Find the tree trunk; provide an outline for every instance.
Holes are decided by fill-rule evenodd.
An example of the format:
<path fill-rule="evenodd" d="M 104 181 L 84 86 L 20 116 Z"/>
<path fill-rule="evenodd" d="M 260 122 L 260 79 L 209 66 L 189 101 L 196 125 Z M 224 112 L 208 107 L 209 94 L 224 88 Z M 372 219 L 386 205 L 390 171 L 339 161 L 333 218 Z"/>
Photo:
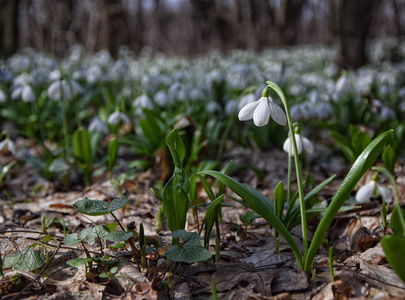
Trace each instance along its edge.
<path fill-rule="evenodd" d="M 343 69 L 355 69 L 360 67 L 367 63 L 366 48 L 366 41 L 374 12 L 377 11 L 382 1 L 380 0 L 343 0 L 341 4 L 340 13 L 340 24 L 339 28 L 340 44 L 340 67 Z"/>
<path fill-rule="evenodd" d="M 0 57 L 5 58 L 9 57 L 16 52 L 18 39 L 17 40 L 18 27 L 17 23 L 18 15 L 18 0 L 10 1 L 5 0 L 1 0 L 0 3 Z"/>

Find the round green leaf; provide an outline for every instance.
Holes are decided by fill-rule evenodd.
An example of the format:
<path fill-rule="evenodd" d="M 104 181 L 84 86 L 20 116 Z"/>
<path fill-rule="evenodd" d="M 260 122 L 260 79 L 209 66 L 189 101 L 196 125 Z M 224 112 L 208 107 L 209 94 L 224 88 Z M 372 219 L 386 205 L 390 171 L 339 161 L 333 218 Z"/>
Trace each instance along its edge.
<path fill-rule="evenodd" d="M 75 209 L 84 214 L 92 216 L 98 216 L 107 214 L 112 212 L 128 204 L 129 200 L 124 198 L 119 198 L 115 199 L 110 202 L 88 199 L 87 197 L 82 200 L 80 200 L 74 203 L 73 206 Z"/>

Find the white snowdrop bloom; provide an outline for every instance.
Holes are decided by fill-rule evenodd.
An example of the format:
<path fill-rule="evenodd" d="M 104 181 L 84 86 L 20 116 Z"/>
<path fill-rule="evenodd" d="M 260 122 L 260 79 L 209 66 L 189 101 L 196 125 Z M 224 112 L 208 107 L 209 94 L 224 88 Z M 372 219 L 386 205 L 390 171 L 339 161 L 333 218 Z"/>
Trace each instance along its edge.
<path fill-rule="evenodd" d="M 317 119 L 321 120 L 325 120 L 329 118 L 332 112 L 332 108 L 330 103 L 325 102 L 321 102 L 318 106 L 315 107 L 316 112 L 315 114 Z"/>
<path fill-rule="evenodd" d="M 271 117 L 274 121 L 283 126 L 287 124 L 287 120 L 286 116 L 284 112 L 278 105 L 274 103 L 271 97 L 269 97 L 269 92 L 267 88 L 265 88 L 262 93 L 262 97 L 258 100 L 252 103 L 245 105 L 239 112 L 238 117 L 240 121 L 246 121 L 252 119 L 255 125 L 259 127 L 266 125 Z"/>
<path fill-rule="evenodd" d="M 299 96 L 306 92 L 306 87 L 304 85 L 297 83 L 295 84 L 293 84 L 289 89 L 290 94 L 294 96 Z"/>
<path fill-rule="evenodd" d="M 108 119 L 108 123 L 112 125 L 116 125 L 120 122 L 128 123 L 128 124 L 130 123 L 130 119 L 123 113 L 117 110 L 111 114 Z"/>
<path fill-rule="evenodd" d="M 210 101 L 210 103 L 209 101 L 205 107 L 205 110 L 210 113 L 220 112 L 222 109 L 221 105 L 218 102 L 214 101 Z"/>
<path fill-rule="evenodd" d="M 154 96 L 154 100 L 156 104 L 160 106 L 164 106 L 168 104 L 169 104 L 168 98 L 167 94 L 163 91 L 158 91 Z"/>
<path fill-rule="evenodd" d="M 316 108 L 312 102 L 308 101 L 303 101 L 305 102 L 295 104 L 291 107 L 290 112 L 291 116 L 294 121 L 305 120 L 312 118 L 316 115 L 317 111 Z"/>
<path fill-rule="evenodd" d="M 224 81 L 225 79 L 224 74 L 219 70 L 216 69 L 207 74 L 207 78 L 209 82 L 214 83 L 219 83 Z"/>
<path fill-rule="evenodd" d="M 48 78 L 52 81 L 56 81 L 60 79 L 61 77 L 61 72 L 59 70 L 55 70 L 51 72 L 50 72 L 48 76 Z"/>
<path fill-rule="evenodd" d="M 232 115 L 236 113 L 238 109 L 238 101 L 236 100 L 228 100 L 226 103 L 225 107 L 225 111 L 226 115 Z"/>
<path fill-rule="evenodd" d="M 308 138 L 304 137 L 299 134 L 296 133 L 294 134 L 297 147 L 298 154 L 300 154 L 302 152 L 303 148 L 306 152 L 311 153 L 314 151 L 314 148 L 311 142 Z M 287 138 L 283 145 L 283 150 L 287 153 L 291 152 L 290 151 L 290 138 Z M 294 150 L 292 150 L 291 156 L 294 156 Z"/>
<path fill-rule="evenodd" d="M 92 118 L 92 119 L 89 124 L 88 129 L 89 132 L 98 132 L 103 134 L 107 134 L 110 132 L 106 123 L 102 121 L 96 116 L 97 117 Z"/>
<path fill-rule="evenodd" d="M 84 80 L 86 77 L 86 73 L 82 70 L 75 70 L 72 74 L 72 79 L 75 80 L 79 81 L 80 80 Z"/>
<path fill-rule="evenodd" d="M 151 98 L 147 95 L 146 94 L 142 94 L 135 99 L 133 103 L 133 107 L 137 109 L 139 108 L 141 109 L 145 108 L 149 109 L 153 109 L 153 102 Z"/>
<path fill-rule="evenodd" d="M 2 103 L 6 102 L 7 98 L 6 93 L 2 90 L 0 90 L 0 103 Z"/>
<path fill-rule="evenodd" d="M 240 100 L 238 106 L 239 111 L 241 108 L 250 103 L 252 103 L 256 101 L 256 96 L 252 93 L 248 93 L 250 94 L 245 94 Z"/>
<path fill-rule="evenodd" d="M 102 75 L 102 71 L 100 67 L 101 66 L 95 65 L 89 67 L 86 73 L 86 78 L 87 82 L 91 84 L 101 81 Z"/>
<path fill-rule="evenodd" d="M 390 203 L 392 202 L 391 193 L 389 189 L 381 186 L 376 182 L 377 178 L 374 178 L 366 184 L 360 187 L 357 192 L 356 195 L 356 201 L 360 203 L 362 203 L 366 202 L 374 195 L 380 194 L 385 202 L 389 204 Z"/>
<path fill-rule="evenodd" d="M 313 103 L 317 103 L 321 98 L 321 97 L 318 91 L 316 90 L 311 90 L 307 95 L 308 100 Z"/>
<path fill-rule="evenodd" d="M 395 112 L 392 108 L 385 106 L 383 107 L 382 107 L 380 115 L 381 115 L 382 120 L 387 121 L 387 120 L 391 120 L 396 118 Z"/>
<path fill-rule="evenodd" d="M 13 154 L 17 153 L 16 152 L 16 148 L 15 145 L 13 141 L 7 137 L 6 139 L 1 142 L 0 143 L 0 151 L 6 148 Z"/>
<path fill-rule="evenodd" d="M 69 100 L 71 100 L 76 96 L 82 93 L 82 88 L 76 81 L 63 79 L 64 80 L 59 80 L 54 82 L 49 86 L 47 91 L 48 95 L 49 98 L 53 100 L 58 101 L 62 99 Z"/>
<path fill-rule="evenodd" d="M 195 101 L 199 100 L 203 98 L 204 98 L 204 94 L 202 90 L 199 88 L 192 88 L 189 93 L 189 96 L 190 100 Z"/>
<path fill-rule="evenodd" d="M 13 86 L 19 87 L 24 86 L 32 82 L 33 80 L 32 76 L 30 74 L 26 73 L 22 73 L 13 79 Z"/>
<path fill-rule="evenodd" d="M 405 98 L 405 87 L 403 87 L 399 89 L 398 92 L 398 97 L 402 99 Z"/>
<path fill-rule="evenodd" d="M 13 99 L 17 99 L 20 98 L 25 102 L 32 102 L 36 100 L 36 96 L 35 93 L 30 85 L 22 85 L 24 86 L 20 86 L 14 89 L 11 95 L 12 100 Z"/>

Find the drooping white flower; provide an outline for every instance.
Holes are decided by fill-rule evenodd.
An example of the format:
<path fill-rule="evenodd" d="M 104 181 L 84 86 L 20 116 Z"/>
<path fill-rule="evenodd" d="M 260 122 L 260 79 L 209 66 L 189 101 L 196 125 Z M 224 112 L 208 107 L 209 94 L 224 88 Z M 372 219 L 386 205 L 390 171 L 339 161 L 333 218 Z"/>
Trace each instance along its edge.
<path fill-rule="evenodd" d="M 164 106 L 169 103 L 167 95 L 164 91 L 158 91 L 154 96 L 154 100 L 156 104 L 160 106 Z"/>
<path fill-rule="evenodd" d="M 106 123 L 102 121 L 96 116 L 97 117 L 92 118 L 92 119 L 89 124 L 88 129 L 89 132 L 98 132 L 103 134 L 107 134 L 110 132 Z"/>
<path fill-rule="evenodd" d="M 314 148 L 310 140 L 307 138 L 297 133 L 294 134 L 297 147 L 298 154 L 299 154 L 304 150 L 309 153 L 312 153 L 314 150 Z M 283 145 L 283 150 L 287 153 L 291 152 L 290 151 L 290 138 L 287 138 Z M 291 156 L 294 156 L 294 151 L 292 150 Z"/>
<path fill-rule="evenodd" d="M 274 103 L 271 97 L 269 97 L 269 93 L 267 88 L 265 88 L 262 93 L 262 97 L 258 100 L 252 103 L 246 104 L 239 112 L 238 117 L 240 121 L 246 121 L 252 119 L 255 125 L 259 127 L 264 126 L 267 124 L 271 116 L 274 121 L 281 125 L 286 125 L 287 121 L 286 115 L 282 109 L 278 105 Z"/>
<path fill-rule="evenodd" d="M 2 103 L 6 102 L 7 99 L 6 94 L 4 91 L 0 90 L 0 103 Z"/>
<path fill-rule="evenodd" d="M 49 86 L 47 91 L 48 95 L 49 98 L 58 101 L 62 99 L 71 100 L 76 96 L 82 93 L 82 87 L 74 80 L 68 80 L 64 79 L 62 80 L 58 80 L 54 82 Z"/>
<path fill-rule="evenodd" d="M 356 194 L 356 201 L 360 203 L 363 203 L 369 200 L 373 195 L 377 195 L 380 194 L 385 202 L 389 204 L 390 203 L 392 202 L 391 193 L 389 189 L 381 186 L 377 183 L 377 176 L 373 176 L 372 180 L 367 183 L 359 188 Z"/>
<path fill-rule="evenodd" d="M 153 109 L 153 102 L 151 98 L 147 95 L 146 94 L 142 94 L 135 99 L 133 103 L 133 107 L 135 108 L 135 115 L 142 115 L 142 111 L 144 108 L 149 109 Z"/>
<path fill-rule="evenodd" d="M 32 102 L 36 100 L 36 96 L 34 91 L 30 85 L 26 84 L 26 85 L 21 86 L 14 89 L 11 95 L 11 98 L 14 99 L 20 98 L 25 102 Z"/>
<path fill-rule="evenodd" d="M 16 152 L 16 148 L 14 143 L 8 136 L 6 139 L 0 142 L 0 151 L 6 148 L 13 154 L 17 153 Z"/>
<path fill-rule="evenodd" d="M 118 110 L 117 110 L 111 114 L 108 119 L 108 123 L 112 125 L 116 125 L 120 122 L 128 123 L 129 125 L 130 121 L 129 118 L 123 113 Z"/>

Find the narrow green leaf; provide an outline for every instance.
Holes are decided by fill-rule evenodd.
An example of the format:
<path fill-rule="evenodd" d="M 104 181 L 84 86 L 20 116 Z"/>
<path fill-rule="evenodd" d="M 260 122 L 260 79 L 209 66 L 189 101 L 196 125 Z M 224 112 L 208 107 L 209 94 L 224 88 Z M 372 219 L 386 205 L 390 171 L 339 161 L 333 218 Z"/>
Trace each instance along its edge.
<path fill-rule="evenodd" d="M 381 134 L 374 139 L 359 156 L 344 180 L 342 184 L 332 200 L 327 210 L 321 220 L 316 230 L 306 257 L 305 262 L 304 270 L 309 271 L 316 253 L 317 252 L 325 234 L 337 213 L 355 187 L 358 182 L 368 169 L 370 169 L 373 164 L 382 151 L 388 136 L 392 133 L 392 129 Z"/>
<path fill-rule="evenodd" d="M 182 168 L 183 161 L 185 156 L 185 146 L 179 134 L 178 133 L 177 128 L 174 128 L 169 134 L 166 140 L 167 145 L 173 158 L 174 164 L 177 168 Z"/>
<path fill-rule="evenodd" d="M 393 174 L 394 174 L 394 170 L 396 162 L 397 162 L 397 158 L 395 150 L 389 144 L 383 152 L 382 156 L 382 160 L 384 164 L 385 168 Z M 0 181 L 1 183 L 1 179 Z"/>
<path fill-rule="evenodd" d="M 405 284 L 405 270 L 404 266 L 405 256 L 405 237 L 396 235 L 389 235 L 383 237 L 381 243 L 387 260 L 389 264 L 399 277 Z"/>
<path fill-rule="evenodd" d="M 331 131 L 329 131 L 329 135 L 333 138 L 337 145 L 339 147 L 343 154 L 350 163 L 354 163 L 356 159 L 355 153 L 352 149 L 350 141 L 347 137 L 337 132 Z"/>
<path fill-rule="evenodd" d="M 405 237 L 405 228 L 402 221 L 404 219 L 405 221 L 405 210 L 401 208 L 397 205 L 394 209 L 392 213 L 389 226 L 391 226 L 390 227 L 396 235 Z M 401 217 L 400 213 L 402 214 L 402 220 Z"/>
<path fill-rule="evenodd" d="M 79 128 L 74 132 L 72 141 L 73 143 L 73 152 L 76 159 L 76 163 L 82 171 L 85 177 L 87 183 L 89 184 L 91 179 L 92 165 L 92 154 L 90 136 L 89 132 L 83 128 Z"/>
<path fill-rule="evenodd" d="M 214 222 L 218 222 L 219 218 L 219 214 L 221 207 L 222 202 L 224 195 L 221 195 L 210 204 L 207 209 L 205 216 L 204 222 L 205 226 L 204 241 L 204 247 L 208 248 L 210 235 L 214 224 Z"/>
<path fill-rule="evenodd" d="M 279 182 L 274 191 L 274 211 L 277 217 L 281 219 L 284 207 L 286 193 L 284 188 L 282 182 Z"/>
<path fill-rule="evenodd" d="M 212 201 L 216 200 L 215 199 L 215 196 L 213 191 L 212 191 L 210 183 L 204 178 L 205 177 L 200 176 L 199 177 L 204 189 L 207 194 L 208 198 Z"/>
<path fill-rule="evenodd" d="M 302 258 L 300 252 L 292 236 L 280 219 L 274 214 L 274 208 L 273 204 L 267 197 L 263 196 L 257 196 L 257 192 L 252 192 L 230 177 L 222 173 L 215 171 L 209 170 L 200 172 L 200 174 L 206 174 L 212 176 L 222 182 L 245 201 L 251 209 L 264 218 L 274 229 L 280 233 L 284 238 L 290 246 L 296 258 L 298 265 L 303 269 Z"/>

